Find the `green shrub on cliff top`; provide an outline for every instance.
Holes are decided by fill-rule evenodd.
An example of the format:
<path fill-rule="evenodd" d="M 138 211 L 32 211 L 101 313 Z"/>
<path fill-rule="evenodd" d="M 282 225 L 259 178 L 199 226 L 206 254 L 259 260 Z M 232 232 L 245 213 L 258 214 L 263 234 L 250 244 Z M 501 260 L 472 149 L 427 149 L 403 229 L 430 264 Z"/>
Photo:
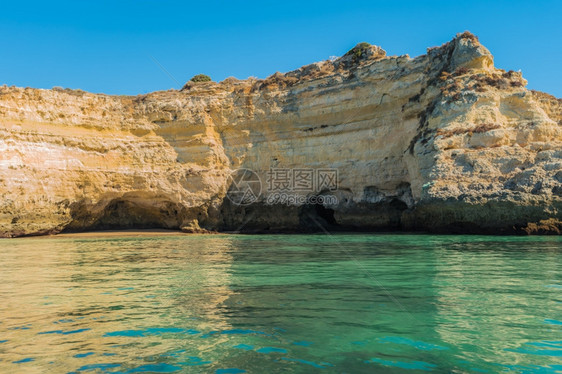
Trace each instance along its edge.
<path fill-rule="evenodd" d="M 368 51 L 371 45 L 369 43 L 365 42 L 361 42 L 345 54 L 345 56 L 353 56 L 353 59 L 355 62 L 360 60 L 365 55 L 366 51 Z"/>
<path fill-rule="evenodd" d="M 203 74 L 199 74 L 194 76 L 190 79 L 190 82 L 210 82 L 211 80 L 211 78 L 207 75 Z"/>

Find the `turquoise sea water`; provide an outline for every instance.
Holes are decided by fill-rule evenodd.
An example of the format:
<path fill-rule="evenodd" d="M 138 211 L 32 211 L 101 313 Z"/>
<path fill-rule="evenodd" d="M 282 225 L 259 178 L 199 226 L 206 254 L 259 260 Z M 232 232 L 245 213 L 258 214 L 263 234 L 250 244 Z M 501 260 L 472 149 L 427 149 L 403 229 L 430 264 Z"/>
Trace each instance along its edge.
<path fill-rule="evenodd" d="M 169 373 L 401 373 L 434 372 L 475 373 L 479 372 L 562 373 L 562 237 L 499 237 L 366 234 L 326 236 L 328 235 L 253 236 L 227 235 L 83 238 L 31 238 L 0 241 L 0 373 Z"/>

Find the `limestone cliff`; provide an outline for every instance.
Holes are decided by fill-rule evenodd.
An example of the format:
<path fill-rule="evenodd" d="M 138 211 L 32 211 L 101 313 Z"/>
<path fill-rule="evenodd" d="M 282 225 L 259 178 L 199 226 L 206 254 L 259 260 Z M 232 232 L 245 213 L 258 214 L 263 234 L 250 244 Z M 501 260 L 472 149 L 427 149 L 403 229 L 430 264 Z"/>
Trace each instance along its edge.
<path fill-rule="evenodd" d="M 521 74 L 494 68 L 492 54 L 467 32 L 417 58 L 386 56 L 382 48 L 361 44 L 339 59 L 312 64 L 285 74 L 277 73 L 264 80 L 250 79 L 188 84 L 180 91 L 157 92 L 138 96 L 112 96 L 60 89 L 47 90 L 0 87 L 0 236 L 16 236 L 110 228 L 145 227 L 249 231 L 297 230 L 324 227 L 331 229 L 397 229 L 451 232 L 539 232 L 560 233 L 562 216 L 562 101 L 546 94 L 527 90 Z M 226 198 L 232 169 L 253 169 L 265 185 L 270 168 L 337 169 L 338 190 L 303 194 L 333 194 L 338 202 L 320 205 L 266 204 L 269 192 L 265 187 L 257 202 L 240 207 Z"/>

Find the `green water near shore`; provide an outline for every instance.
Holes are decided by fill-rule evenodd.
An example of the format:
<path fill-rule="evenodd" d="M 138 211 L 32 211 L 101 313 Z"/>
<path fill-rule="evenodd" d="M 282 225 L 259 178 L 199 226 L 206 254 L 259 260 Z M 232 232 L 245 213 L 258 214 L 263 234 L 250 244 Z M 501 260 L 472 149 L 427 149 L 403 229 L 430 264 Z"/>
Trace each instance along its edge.
<path fill-rule="evenodd" d="M 338 235 L 280 235 L 260 236 L 227 235 L 17 239 L 0 241 L 0 372 L 5 373 L 97 373 L 175 372 L 198 373 L 323 373 L 508 372 L 551 373 L 562 372 L 562 237 L 516 237 L 344 234 Z"/>

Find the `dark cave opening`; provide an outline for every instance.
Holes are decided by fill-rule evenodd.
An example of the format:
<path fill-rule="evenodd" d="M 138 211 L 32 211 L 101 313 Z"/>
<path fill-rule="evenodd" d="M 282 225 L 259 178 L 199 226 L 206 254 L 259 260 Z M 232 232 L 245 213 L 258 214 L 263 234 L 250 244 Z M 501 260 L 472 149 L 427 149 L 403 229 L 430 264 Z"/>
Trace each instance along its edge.
<path fill-rule="evenodd" d="M 400 213 L 408 209 L 408 205 L 403 201 L 396 198 L 395 198 L 391 200 L 389 204 L 388 203 L 389 210 L 394 211 L 396 211 Z"/>
<path fill-rule="evenodd" d="M 315 204 L 315 209 L 317 216 L 321 218 L 331 225 L 337 225 L 336 219 L 335 219 L 334 215 L 335 211 L 333 209 L 327 208 L 320 204 Z"/>
<path fill-rule="evenodd" d="M 120 197 L 112 200 L 102 205 L 93 205 L 82 202 L 76 203 L 71 207 L 73 220 L 64 230 L 66 232 L 73 232 L 95 230 L 149 229 L 179 229 L 182 215 L 182 209 L 175 203 L 168 200 L 155 198 L 139 197 Z"/>
<path fill-rule="evenodd" d="M 157 209 L 132 201 L 120 199 L 115 199 L 104 208 L 103 213 L 97 220 L 95 228 L 110 229 L 139 228 L 139 229 L 160 228 L 170 228 L 164 223 L 165 217 L 170 213 L 162 209 Z"/>
<path fill-rule="evenodd" d="M 299 213 L 299 225 L 302 230 L 309 231 L 322 231 L 326 229 L 332 230 L 337 228 L 338 224 L 337 220 L 335 218 L 335 210 L 328 208 L 321 204 L 308 204 L 301 207 Z"/>

